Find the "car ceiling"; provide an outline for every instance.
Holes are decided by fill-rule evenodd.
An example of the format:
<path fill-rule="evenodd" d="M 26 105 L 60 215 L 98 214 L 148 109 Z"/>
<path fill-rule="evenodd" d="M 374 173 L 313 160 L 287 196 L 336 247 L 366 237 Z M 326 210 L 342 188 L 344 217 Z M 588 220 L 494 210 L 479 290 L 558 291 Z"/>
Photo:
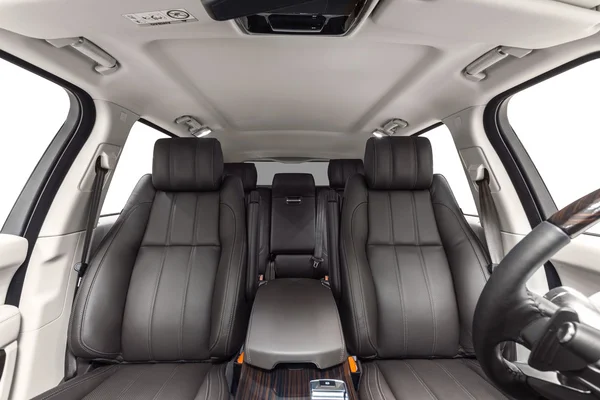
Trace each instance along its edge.
<path fill-rule="evenodd" d="M 233 21 L 217 22 L 209 17 L 199 0 L 0 0 L 0 48 L 37 65 L 81 87 L 97 99 L 113 102 L 174 133 L 185 135 L 185 129 L 172 122 L 179 116 L 189 114 L 209 125 L 222 143 L 228 161 L 272 157 L 301 157 L 324 158 L 362 156 L 365 141 L 373 130 L 391 118 L 402 118 L 410 123 L 403 134 L 416 132 L 470 106 L 485 104 L 497 94 L 563 62 L 571 55 L 578 55 L 599 44 L 596 34 L 600 28 L 599 0 L 381 0 L 370 3 L 367 16 L 348 37 L 272 35 L 245 35 Z M 103 76 L 95 72 L 90 61 L 69 48 L 54 48 L 44 40 L 83 36 L 116 57 L 122 67 L 112 75 Z M 465 67 L 480 56 L 499 45 L 535 49 L 532 54 L 522 59 L 511 59 L 491 70 L 487 80 L 480 82 L 469 81 L 461 74 Z M 123 14 L 175 8 L 188 10 L 199 21 L 183 24 L 141 27 L 124 18 Z"/>

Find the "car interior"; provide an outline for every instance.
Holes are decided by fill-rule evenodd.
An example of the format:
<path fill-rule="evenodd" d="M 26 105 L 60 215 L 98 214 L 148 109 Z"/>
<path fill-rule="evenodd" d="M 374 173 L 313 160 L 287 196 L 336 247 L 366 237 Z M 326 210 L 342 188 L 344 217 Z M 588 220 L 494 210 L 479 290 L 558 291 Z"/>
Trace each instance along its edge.
<path fill-rule="evenodd" d="M 600 224 L 600 134 L 600 0 L 0 0 L 0 299 L 0 400 L 159 399 L 313 400 L 600 399 Z"/>

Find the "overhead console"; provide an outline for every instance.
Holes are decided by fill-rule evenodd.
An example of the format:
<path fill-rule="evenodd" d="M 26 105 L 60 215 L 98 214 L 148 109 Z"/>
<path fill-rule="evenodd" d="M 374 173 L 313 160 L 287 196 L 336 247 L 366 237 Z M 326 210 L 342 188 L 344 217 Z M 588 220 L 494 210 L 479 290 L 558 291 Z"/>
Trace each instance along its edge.
<path fill-rule="evenodd" d="M 249 34 L 281 34 L 343 36 L 349 33 L 365 15 L 371 0 L 262 0 L 258 1 L 236 0 L 202 0 L 205 7 L 210 16 L 217 20 L 223 20 L 234 19 L 243 31 Z"/>

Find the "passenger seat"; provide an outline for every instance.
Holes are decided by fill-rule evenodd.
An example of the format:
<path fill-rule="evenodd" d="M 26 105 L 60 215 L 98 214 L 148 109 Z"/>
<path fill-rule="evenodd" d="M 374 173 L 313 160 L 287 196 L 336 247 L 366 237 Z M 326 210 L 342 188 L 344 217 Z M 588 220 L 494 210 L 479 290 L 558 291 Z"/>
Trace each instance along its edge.
<path fill-rule="evenodd" d="M 328 175 L 330 186 L 333 189 L 341 196 L 343 196 L 346 184 L 349 178 L 356 174 L 364 175 L 364 165 L 362 159 L 334 159 L 329 161 L 328 171 Z"/>
<path fill-rule="evenodd" d="M 230 399 L 225 364 L 239 351 L 245 337 L 250 307 L 244 296 L 246 273 L 246 222 L 242 184 L 236 176 L 223 179 L 223 161 L 220 143 L 214 139 L 178 138 L 157 140 L 154 150 L 153 173 L 142 178 L 131 195 L 123 211 L 92 259 L 74 303 L 68 335 L 68 345 L 79 366 L 77 375 L 37 399 L 153 399 L 157 400 Z"/>

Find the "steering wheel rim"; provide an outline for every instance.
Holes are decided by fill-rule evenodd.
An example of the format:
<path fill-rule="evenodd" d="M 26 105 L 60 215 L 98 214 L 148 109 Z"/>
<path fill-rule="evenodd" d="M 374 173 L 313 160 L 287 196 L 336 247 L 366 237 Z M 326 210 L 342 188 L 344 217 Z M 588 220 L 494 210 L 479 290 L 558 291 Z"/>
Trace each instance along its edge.
<path fill-rule="evenodd" d="M 492 274 L 480 296 L 475 312 L 473 328 L 473 338 L 476 355 L 485 373 L 500 389 L 517 398 L 539 398 L 539 394 L 527 384 L 527 376 L 514 365 L 503 358 L 499 348 L 501 343 L 512 341 L 523 345 L 531 350 L 534 343 L 526 332 L 537 325 L 546 324 L 558 308 L 541 297 L 527 290 L 526 283 L 540 266 L 544 264 L 575 237 L 584 232 L 600 220 L 600 188 L 557 212 L 546 221 L 542 222 L 509 252 Z"/>

